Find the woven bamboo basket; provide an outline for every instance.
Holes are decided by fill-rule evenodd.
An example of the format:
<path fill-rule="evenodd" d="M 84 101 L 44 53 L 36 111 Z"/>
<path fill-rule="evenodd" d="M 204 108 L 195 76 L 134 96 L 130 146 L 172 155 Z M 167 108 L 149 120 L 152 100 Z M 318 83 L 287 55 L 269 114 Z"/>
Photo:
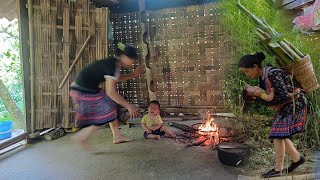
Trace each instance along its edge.
<path fill-rule="evenodd" d="M 318 83 L 313 67 L 311 60 L 310 55 L 306 55 L 304 58 L 297 62 L 284 67 L 285 70 L 291 75 L 293 75 L 293 78 L 300 84 L 301 88 L 305 90 L 306 93 L 309 93 L 319 88 L 320 86 Z"/>

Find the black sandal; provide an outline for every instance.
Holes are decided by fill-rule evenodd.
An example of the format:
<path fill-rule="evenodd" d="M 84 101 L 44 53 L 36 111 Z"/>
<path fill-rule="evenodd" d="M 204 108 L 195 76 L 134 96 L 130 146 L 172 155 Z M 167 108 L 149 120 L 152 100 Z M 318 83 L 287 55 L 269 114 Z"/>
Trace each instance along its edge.
<path fill-rule="evenodd" d="M 262 173 L 263 178 L 269 178 L 282 176 L 282 172 L 280 171 L 275 171 L 275 169 L 273 169 L 269 171 L 263 174 Z"/>
<path fill-rule="evenodd" d="M 300 161 L 294 162 L 288 167 L 288 173 L 290 173 L 295 170 L 298 166 L 302 165 L 305 161 L 304 157 L 301 156 L 299 160 Z"/>

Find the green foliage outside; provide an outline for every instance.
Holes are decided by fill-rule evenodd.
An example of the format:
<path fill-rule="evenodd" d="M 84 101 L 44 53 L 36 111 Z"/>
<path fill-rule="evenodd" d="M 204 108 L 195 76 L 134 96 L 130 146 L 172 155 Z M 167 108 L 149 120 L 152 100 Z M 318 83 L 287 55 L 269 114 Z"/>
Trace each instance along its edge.
<path fill-rule="evenodd" d="M 4 83 L 12 98 L 15 102 L 17 106 L 22 111 L 24 110 L 23 91 L 22 78 L 22 74 L 20 58 L 19 49 L 19 41 L 18 34 L 19 36 L 18 27 L 18 20 L 9 21 L 3 18 L 4 19 L 0 19 L 0 62 L 1 60 L 0 67 L 0 78 Z M 11 116 L 6 109 L 3 102 L 0 97 L 0 118 L 7 118 L 5 119 L 11 118 Z"/>
<path fill-rule="evenodd" d="M 268 129 L 274 112 L 270 109 L 254 104 L 249 105 L 244 107 L 241 97 L 241 90 L 245 84 L 257 84 L 257 80 L 250 80 L 243 75 L 239 70 L 238 63 L 241 56 L 245 54 L 261 51 L 267 55 L 267 59 L 265 62 L 279 67 L 276 63 L 273 57 L 271 57 L 259 42 L 254 33 L 255 27 L 253 21 L 236 6 L 238 0 L 225 0 L 219 2 L 218 6 L 224 11 L 221 21 L 223 23 L 228 34 L 228 42 L 232 47 L 234 54 L 228 65 L 226 84 L 226 94 L 228 98 L 228 104 L 243 121 L 244 130 L 251 136 L 256 136 L 254 140 L 268 138 Z M 320 80 L 320 55 L 319 51 L 320 41 L 320 34 L 316 33 L 311 36 L 302 34 L 293 30 L 293 26 L 292 21 L 294 17 L 290 12 L 286 12 L 275 8 L 272 1 L 264 0 L 253 0 L 251 1 L 241 1 L 241 4 L 245 6 L 250 12 L 263 19 L 273 28 L 280 33 L 283 33 L 285 38 L 296 46 L 301 52 L 310 54 L 318 80 Z M 320 89 L 307 95 L 309 103 L 309 108 L 308 119 L 306 125 L 306 133 L 298 140 L 298 144 L 312 146 L 320 145 L 319 139 L 320 127 L 319 121 L 320 117 Z M 254 118 L 258 115 L 263 115 L 269 118 Z M 255 119 L 263 119 L 256 123 Z M 244 111 L 247 116 L 243 116 Z"/>

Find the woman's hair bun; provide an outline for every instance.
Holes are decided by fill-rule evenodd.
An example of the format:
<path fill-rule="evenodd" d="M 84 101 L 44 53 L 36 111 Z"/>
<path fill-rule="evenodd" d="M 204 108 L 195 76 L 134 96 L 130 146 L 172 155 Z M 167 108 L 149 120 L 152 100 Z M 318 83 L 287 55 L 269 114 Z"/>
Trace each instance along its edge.
<path fill-rule="evenodd" d="M 265 58 L 265 56 L 263 52 L 258 52 L 254 55 L 258 60 L 263 61 Z"/>
<path fill-rule="evenodd" d="M 121 54 L 128 56 L 130 58 L 134 59 L 138 59 L 138 54 L 137 49 L 129 45 L 126 45 L 120 42 L 118 44 L 117 42 L 116 50 L 115 54 L 118 56 L 123 55 Z"/>

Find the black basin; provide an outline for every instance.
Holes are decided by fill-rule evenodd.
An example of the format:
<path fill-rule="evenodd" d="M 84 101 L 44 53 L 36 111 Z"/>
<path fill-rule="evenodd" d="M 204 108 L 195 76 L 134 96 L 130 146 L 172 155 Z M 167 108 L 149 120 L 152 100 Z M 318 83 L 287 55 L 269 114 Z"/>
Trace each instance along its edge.
<path fill-rule="evenodd" d="M 226 165 L 235 167 L 239 166 L 245 162 L 249 156 L 250 152 L 250 146 L 243 144 L 230 142 L 228 143 L 221 143 L 217 145 L 218 153 L 218 157 L 220 161 L 221 162 Z"/>

